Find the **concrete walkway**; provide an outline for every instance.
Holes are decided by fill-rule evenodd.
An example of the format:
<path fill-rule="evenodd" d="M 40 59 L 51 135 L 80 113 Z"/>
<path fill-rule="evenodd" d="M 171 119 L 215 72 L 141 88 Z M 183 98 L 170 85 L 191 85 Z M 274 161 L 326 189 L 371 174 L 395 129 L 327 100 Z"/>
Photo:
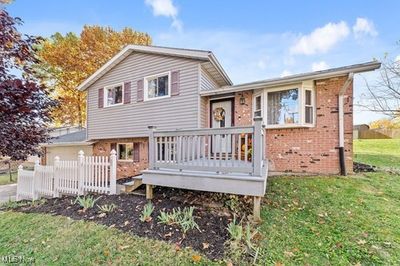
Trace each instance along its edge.
<path fill-rule="evenodd" d="M 10 199 L 15 200 L 16 196 L 17 184 L 11 184 L 7 185 L 1 185 L 0 188 L 0 203 L 5 202 L 6 202 Z"/>

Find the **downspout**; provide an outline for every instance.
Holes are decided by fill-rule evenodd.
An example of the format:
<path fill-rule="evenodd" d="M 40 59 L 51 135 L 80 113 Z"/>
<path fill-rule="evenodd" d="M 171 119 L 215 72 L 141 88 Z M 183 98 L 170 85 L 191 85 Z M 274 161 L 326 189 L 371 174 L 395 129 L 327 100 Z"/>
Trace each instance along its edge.
<path fill-rule="evenodd" d="M 344 95 L 347 89 L 353 80 L 354 73 L 352 72 L 350 73 L 349 73 L 348 77 L 344 84 L 341 88 L 339 92 L 338 99 L 338 105 L 339 127 L 339 155 L 340 171 L 341 175 L 345 176 L 347 174 L 346 171 L 345 161 L 344 142 Z"/>

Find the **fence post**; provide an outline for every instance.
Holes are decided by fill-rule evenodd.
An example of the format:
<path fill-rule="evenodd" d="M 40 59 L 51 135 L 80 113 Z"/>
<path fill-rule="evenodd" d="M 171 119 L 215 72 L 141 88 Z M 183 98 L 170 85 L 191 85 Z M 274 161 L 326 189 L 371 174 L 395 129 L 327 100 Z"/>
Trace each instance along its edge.
<path fill-rule="evenodd" d="M 81 149 L 78 153 L 78 195 L 83 195 L 84 193 L 84 157 L 84 153 Z"/>
<path fill-rule="evenodd" d="M 263 134 L 262 117 L 255 117 L 254 120 L 254 130 L 253 143 L 252 148 L 254 161 L 253 164 L 253 175 L 256 176 L 261 176 L 262 174 L 262 163 L 264 150 L 263 143 L 264 143 L 262 139 L 263 138 Z"/>
<path fill-rule="evenodd" d="M 54 161 L 53 181 L 54 179 L 53 188 L 53 196 L 55 197 L 59 197 L 59 181 L 60 177 L 59 176 L 60 172 L 59 168 L 60 160 L 59 156 L 55 156 Z"/>
<path fill-rule="evenodd" d="M 23 169 L 23 165 L 22 164 L 18 166 L 18 170 L 17 185 L 17 189 L 16 200 L 18 201 L 20 200 L 19 193 L 20 195 L 21 186 L 25 183 L 21 180 L 20 182 L 20 178 L 22 174 Z"/>
<path fill-rule="evenodd" d="M 116 194 L 116 174 L 117 162 L 116 151 L 113 149 L 110 154 L 110 194 L 112 195 Z"/>
<path fill-rule="evenodd" d="M 40 185 L 38 181 L 38 169 L 40 165 L 39 159 L 35 161 L 33 177 L 32 182 L 31 192 L 32 194 L 32 200 L 37 200 L 39 198 L 36 189 L 37 191 L 36 187 Z"/>
<path fill-rule="evenodd" d="M 155 165 L 155 145 L 154 136 L 154 132 L 156 128 L 155 126 L 148 126 L 149 132 L 149 165 L 149 169 L 154 169 Z"/>

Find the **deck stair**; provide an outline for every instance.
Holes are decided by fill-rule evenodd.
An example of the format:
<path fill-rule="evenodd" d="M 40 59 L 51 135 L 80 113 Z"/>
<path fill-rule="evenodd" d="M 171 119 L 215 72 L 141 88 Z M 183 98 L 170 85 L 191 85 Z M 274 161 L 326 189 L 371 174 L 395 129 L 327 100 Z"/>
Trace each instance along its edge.
<path fill-rule="evenodd" d="M 124 188 L 121 190 L 125 193 L 130 193 L 137 189 L 143 184 L 142 181 L 143 176 L 141 175 L 137 175 L 139 176 L 134 176 L 132 181 L 127 182 L 123 184 Z"/>

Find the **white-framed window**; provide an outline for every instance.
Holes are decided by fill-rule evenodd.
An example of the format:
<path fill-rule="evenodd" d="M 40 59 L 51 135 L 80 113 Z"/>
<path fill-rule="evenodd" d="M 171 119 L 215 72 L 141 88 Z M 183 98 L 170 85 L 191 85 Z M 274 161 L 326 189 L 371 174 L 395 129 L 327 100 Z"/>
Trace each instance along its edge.
<path fill-rule="evenodd" d="M 133 159 L 133 143 L 117 143 L 117 159 L 123 161 L 132 161 Z"/>
<path fill-rule="evenodd" d="M 267 88 L 260 92 L 255 94 L 253 100 L 253 117 L 259 116 L 260 112 L 264 120 L 264 123 L 267 128 L 310 127 L 315 126 L 315 92 L 312 81 L 307 81 L 296 85 L 271 88 Z"/>
<path fill-rule="evenodd" d="M 118 84 L 110 86 L 106 86 L 104 90 L 104 106 L 108 107 L 111 106 L 123 104 L 124 90 L 124 86 L 121 82 L 120 84 Z"/>
<path fill-rule="evenodd" d="M 170 89 L 171 91 L 171 86 L 170 82 L 171 80 L 170 76 L 170 72 L 166 72 L 166 73 L 159 74 L 151 76 L 145 77 L 144 80 L 145 80 L 144 87 L 144 99 L 145 101 L 150 100 L 163 98 L 168 97 L 170 97 L 171 94 Z"/>
<path fill-rule="evenodd" d="M 254 104 L 253 113 L 253 117 L 262 117 L 262 93 L 261 93 L 254 95 Z"/>

